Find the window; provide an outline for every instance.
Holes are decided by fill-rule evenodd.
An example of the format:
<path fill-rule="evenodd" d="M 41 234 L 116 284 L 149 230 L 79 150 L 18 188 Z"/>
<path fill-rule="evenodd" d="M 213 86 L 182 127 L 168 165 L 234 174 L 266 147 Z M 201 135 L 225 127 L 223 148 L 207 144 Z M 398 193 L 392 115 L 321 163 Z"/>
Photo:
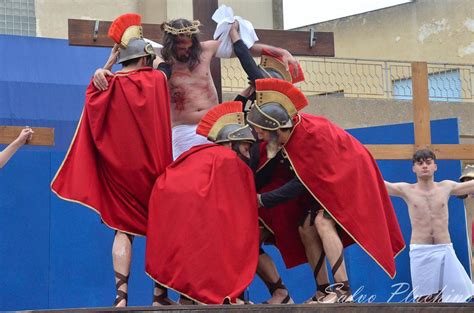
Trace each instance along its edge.
<path fill-rule="evenodd" d="M 0 0 L 0 34 L 20 35 L 27 36 L 36 36 L 35 0 Z"/>

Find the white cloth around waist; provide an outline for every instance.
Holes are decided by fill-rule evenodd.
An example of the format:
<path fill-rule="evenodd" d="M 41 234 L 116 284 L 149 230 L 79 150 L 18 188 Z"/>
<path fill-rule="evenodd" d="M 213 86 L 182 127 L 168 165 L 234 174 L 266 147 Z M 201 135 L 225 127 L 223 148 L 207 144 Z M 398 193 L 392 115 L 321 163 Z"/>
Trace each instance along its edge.
<path fill-rule="evenodd" d="M 471 298 L 474 293 L 474 288 L 471 280 L 467 273 L 455 254 L 452 243 L 447 244 L 410 244 L 410 266 L 414 298 L 435 294 L 442 290 L 442 302 L 465 302 Z"/>
<path fill-rule="evenodd" d="M 196 133 L 197 125 L 177 125 L 172 128 L 172 142 L 173 156 L 173 160 L 176 160 L 180 155 L 194 146 L 202 144 L 211 143 L 204 137 Z"/>

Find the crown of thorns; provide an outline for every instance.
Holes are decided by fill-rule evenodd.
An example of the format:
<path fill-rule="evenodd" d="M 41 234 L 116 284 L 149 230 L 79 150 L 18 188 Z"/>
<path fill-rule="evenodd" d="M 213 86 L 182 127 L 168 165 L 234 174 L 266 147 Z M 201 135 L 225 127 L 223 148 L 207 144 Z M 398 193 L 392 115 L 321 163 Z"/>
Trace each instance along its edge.
<path fill-rule="evenodd" d="M 188 36 L 199 33 L 200 32 L 199 27 L 201 24 L 199 20 L 195 20 L 191 22 L 191 25 L 181 28 L 176 28 L 167 23 L 164 24 L 164 28 L 163 30 L 167 33 L 177 36 L 185 35 Z"/>

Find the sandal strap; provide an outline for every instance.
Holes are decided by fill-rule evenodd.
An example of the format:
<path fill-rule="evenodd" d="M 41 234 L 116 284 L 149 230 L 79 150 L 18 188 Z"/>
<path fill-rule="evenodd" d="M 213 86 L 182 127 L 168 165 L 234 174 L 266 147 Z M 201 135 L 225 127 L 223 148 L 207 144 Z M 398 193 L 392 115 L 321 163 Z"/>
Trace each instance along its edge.
<path fill-rule="evenodd" d="M 348 280 L 344 281 L 338 282 L 334 285 L 338 285 L 334 288 L 334 292 L 336 293 L 337 297 L 339 303 L 345 303 L 354 302 L 352 299 L 348 301 L 347 299 L 352 296 L 352 292 Z"/>
<path fill-rule="evenodd" d="M 341 265 L 344 260 L 344 253 L 342 250 L 341 254 L 338 259 L 335 263 L 336 264 L 332 265 L 332 275 L 334 276 L 337 271 Z"/>
<path fill-rule="evenodd" d="M 163 292 L 158 295 L 153 294 L 153 302 L 156 302 L 162 305 L 172 305 L 172 304 L 168 298 L 168 289 L 162 285 L 156 282 L 154 283 L 154 287 L 161 290 Z"/>
<path fill-rule="evenodd" d="M 116 289 L 118 290 L 122 285 L 127 284 L 128 284 L 129 275 L 126 276 L 114 270 L 115 276 L 118 280 L 116 283 Z"/>
<path fill-rule="evenodd" d="M 282 283 L 282 281 L 281 277 L 274 283 L 263 280 L 266 285 L 271 295 L 273 295 L 273 294 L 277 289 L 281 289 L 288 290 L 286 286 Z"/>
<path fill-rule="evenodd" d="M 318 291 L 324 294 L 324 295 L 328 295 L 329 293 L 332 289 L 328 288 L 330 287 L 330 284 L 328 283 L 326 284 L 322 284 L 317 286 L 317 291 Z M 312 297 L 314 298 L 317 296 Z"/>
<path fill-rule="evenodd" d="M 321 254 L 319 258 L 316 266 L 314 270 L 314 278 L 317 283 L 317 276 L 319 273 L 323 265 L 325 265 L 325 253 L 323 252 L 321 252 Z"/>
<path fill-rule="evenodd" d="M 282 300 L 281 304 L 287 304 L 289 303 L 291 298 L 289 294 Z"/>
<path fill-rule="evenodd" d="M 153 295 L 153 302 L 160 303 L 158 304 L 165 305 L 171 305 L 175 304 L 169 301 L 167 290 L 165 293 L 158 295 Z"/>
<path fill-rule="evenodd" d="M 117 306 L 122 300 L 126 300 L 124 301 L 128 302 L 128 294 L 125 292 L 121 290 L 117 290 L 117 296 L 113 305 L 113 306 Z"/>

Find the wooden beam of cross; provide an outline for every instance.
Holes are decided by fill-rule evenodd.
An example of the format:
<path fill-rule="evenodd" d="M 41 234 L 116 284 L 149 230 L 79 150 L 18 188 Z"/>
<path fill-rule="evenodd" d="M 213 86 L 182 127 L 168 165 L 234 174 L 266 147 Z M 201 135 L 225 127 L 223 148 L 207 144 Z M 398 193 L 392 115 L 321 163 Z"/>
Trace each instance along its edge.
<path fill-rule="evenodd" d="M 311 56 L 334 57 L 335 53 L 334 46 L 334 34 L 331 32 L 314 32 L 314 36 L 316 40 L 313 47 L 309 46 L 311 32 L 307 31 L 259 30 L 261 29 L 255 29 L 260 42 L 287 49 L 295 56 Z M 108 29 L 111 25 L 111 21 L 102 21 L 75 19 L 68 19 L 68 33 L 69 45 L 78 46 L 112 47 L 114 43 L 107 35 Z M 163 33 L 161 29 L 161 24 L 143 24 L 143 33 L 145 38 L 161 43 L 163 38 Z M 213 22 L 210 32 L 206 24 L 201 27 L 201 38 L 205 40 L 211 39 L 216 24 Z M 199 6 L 197 10 L 201 10 L 203 6 Z M 97 32 L 94 30 L 97 24 Z"/>
<path fill-rule="evenodd" d="M 256 32 L 261 42 L 285 49 L 289 51 L 294 55 L 309 56 L 317 56 L 332 57 L 335 55 L 334 42 L 334 34 L 330 32 L 293 31 L 271 30 L 261 30 L 257 29 Z M 111 22 L 107 21 L 103 21 L 68 19 L 68 36 L 70 45 L 112 47 L 113 41 L 107 37 L 107 33 L 110 26 Z M 213 34 L 216 24 L 212 19 L 212 15 L 218 7 L 218 0 L 193 0 L 193 13 L 194 19 L 200 20 L 202 24 L 200 37 L 202 41 L 212 39 Z M 143 31 L 144 37 L 157 42 L 162 42 L 163 33 L 159 24 L 143 24 Z M 221 72 L 220 59 L 214 59 L 211 64 L 211 72 L 218 94 L 220 103 L 222 101 Z"/>
<path fill-rule="evenodd" d="M 54 128 L 31 127 L 34 132 L 31 140 L 26 143 L 30 145 L 49 146 L 54 146 Z M 25 127 L 17 126 L 0 126 L 0 144 L 9 144 L 13 142 L 17 138 L 20 133 Z"/>
<path fill-rule="evenodd" d="M 413 110 L 414 110 L 413 118 L 414 122 L 414 145 L 403 144 L 383 145 L 365 145 L 376 159 L 385 159 L 389 160 L 404 159 L 411 159 L 414 152 L 419 149 L 428 148 L 435 152 L 437 159 L 458 160 L 474 160 L 474 144 L 431 144 L 430 116 L 428 82 L 428 68 L 426 62 L 412 62 L 412 69 Z"/>

